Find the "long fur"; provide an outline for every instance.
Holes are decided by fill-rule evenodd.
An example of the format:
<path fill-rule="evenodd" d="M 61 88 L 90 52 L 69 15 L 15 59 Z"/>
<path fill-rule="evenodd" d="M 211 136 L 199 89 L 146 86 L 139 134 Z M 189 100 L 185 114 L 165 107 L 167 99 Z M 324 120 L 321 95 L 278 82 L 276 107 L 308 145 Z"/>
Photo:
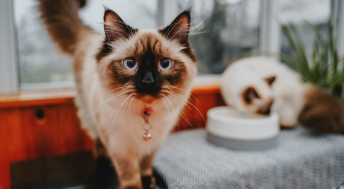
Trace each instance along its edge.
<path fill-rule="evenodd" d="M 79 41 L 84 30 L 91 30 L 83 24 L 78 15 L 78 10 L 86 5 L 86 0 L 39 0 L 39 9 L 41 13 L 41 18 L 43 21 L 46 28 L 53 40 L 57 43 L 59 48 L 65 53 L 70 54 L 74 54 L 77 45 Z"/>
<path fill-rule="evenodd" d="M 336 98 L 330 94 L 326 92 L 322 91 L 314 87 L 310 87 L 307 91 L 305 98 L 305 103 L 302 111 L 301 112 L 299 117 L 300 123 L 313 132 L 317 133 L 340 132 L 343 131 L 344 123 L 344 111 L 343 104 Z"/>
<path fill-rule="evenodd" d="M 105 36 L 98 33 L 84 25 L 78 16 L 78 10 L 86 2 L 75 0 L 39 0 L 42 18 L 50 35 L 64 53 L 73 55 L 74 61 L 74 70 L 77 94 L 75 100 L 82 127 L 96 144 L 100 142 L 105 149 L 107 154 L 115 166 L 121 188 L 142 188 L 141 176 L 152 177 L 151 184 L 154 185 L 154 179 L 152 175 L 152 165 L 155 153 L 159 147 L 163 143 L 176 122 L 190 95 L 193 80 L 197 73 L 196 63 L 197 59 L 188 40 L 188 33 L 190 21 L 190 12 L 182 12 L 169 26 L 156 31 L 141 30 L 130 27 L 114 12 L 106 9 L 104 16 L 104 22 Z M 142 138 L 145 131 L 143 113 L 148 107 L 155 111 L 149 116 L 150 132 L 152 136 L 151 140 L 147 142 Z M 134 60 L 138 68 L 131 70 L 125 68 L 124 62 L 129 59 Z M 161 69 L 160 64 L 162 60 L 171 60 L 172 66 L 168 70 Z M 155 80 L 152 84 L 142 83 L 148 72 Z M 96 154 L 101 154 L 105 151 L 100 149 Z M 165 34 L 175 33 L 172 38 Z"/>
<path fill-rule="evenodd" d="M 280 118 L 280 123 L 282 127 L 295 127 L 299 122 L 311 131 L 316 133 L 339 132 L 343 127 L 344 111 L 343 106 L 340 101 L 333 96 L 309 84 L 303 82 L 298 74 L 283 64 L 271 58 L 261 57 L 253 57 L 239 60 L 230 65 L 224 73 L 222 80 L 222 93 L 227 104 L 240 111 L 255 113 L 269 113 L 270 110 L 277 113 Z"/>

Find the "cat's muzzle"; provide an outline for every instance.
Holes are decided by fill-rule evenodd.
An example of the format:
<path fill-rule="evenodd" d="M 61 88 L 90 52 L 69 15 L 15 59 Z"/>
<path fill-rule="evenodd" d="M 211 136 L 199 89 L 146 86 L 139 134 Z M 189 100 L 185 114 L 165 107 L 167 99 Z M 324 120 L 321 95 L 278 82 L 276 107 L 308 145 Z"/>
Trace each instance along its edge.
<path fill-rule="evenodd" d="M 159 78 L 152 72 L 150 71 L 148 71 L 144 73 L 142 78 L 141 78 L 137 81 L 136 82 L 135 87 L 137 92 L 142 95 L 149 95 L 156 96 L 160 93 L 161 87 L 161 82 Z"/>
<path fill-rule="evenodd" d="M 271 112 L 271 108 L 273 104 L 273 100 L 270 101 L 258 109 L 257 112 L 259 114 L 265 115 L 269 115 Z"/>

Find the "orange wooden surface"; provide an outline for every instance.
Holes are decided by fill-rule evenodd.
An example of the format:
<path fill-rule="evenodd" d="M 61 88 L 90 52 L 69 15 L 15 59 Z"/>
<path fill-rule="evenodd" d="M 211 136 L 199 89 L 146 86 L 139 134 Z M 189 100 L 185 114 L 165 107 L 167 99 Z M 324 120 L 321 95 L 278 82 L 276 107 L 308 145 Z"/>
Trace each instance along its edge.
<path fill-rule="evenodd" d="M 91 150 L 92 144 L 84 132 L 80 128 L 74 105 L 73 100 L 75 94 L 73 89 L 65 89 L 61 90 L 51 90 L 47 91 L 25 92 L 8 95 L 0 95 L 0 189 L 10 189 L 10 163 L 45 156 L 57 155 L 84 150 Z M 187 106 L 181 115 L 181 118 L 174 130 L 176 132 L 187 129 L 199 127 L 204 127 L 208 109 L 224 104 L 220 94 L 219 85 L 197 85 L 193 90 Z M 41 119 L 36 115 L 38 111 L 44 112 L 44 117 Z"/>
<path fill-rule="evenodd" d="M 39 157 L 56 155 L 85 150 L 90 150 L 92 147 L 92 143 L 81 129 L 76 115 L 74 106 L 71 102 L 66 104 L 51 105 L 40 107 L 9 108 L 5 109 L 0 109 L 0 184 L 4 189 L 10 188 L 10 163 Z M 45 114 L 44 118 L 40 119 L 37 118 L 36 113 L 38 110 L 42 110 Z"/>
<path fill-rule="evenodd" d="M 11 94 L 1 94 L 0 97 L 0 109 L 7 108 L 22 107 L 39 106 L 50 105 L 61 104 L 72 103 L 75 95 L 75 90 L 72 88 L 68 88 L 66 89 L 51 89 L 47 90 L 31 91 L 25 91 L 17 93 Z"/>

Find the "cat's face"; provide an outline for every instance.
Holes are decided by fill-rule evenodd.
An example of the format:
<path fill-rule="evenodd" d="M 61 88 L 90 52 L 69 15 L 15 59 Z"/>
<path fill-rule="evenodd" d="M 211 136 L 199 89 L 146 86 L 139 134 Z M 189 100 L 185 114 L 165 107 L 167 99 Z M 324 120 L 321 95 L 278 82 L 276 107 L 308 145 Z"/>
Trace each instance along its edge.
<path fill-rule="evenodd" d="M 190 86 L 192 80 L 196 74 L 196 63 L 197 59 L 192 49 L 188 40 L 188 36 L 190 25 L 190 16 L 189 12 L 183 12 L 168 26 L 156 31 L 142 31 L 125 24 L 119 16 L 111 10 L 106 10 L 104 17 L 104 25 L 106 37 L 102 48 L 97 55 L 98 65 L 98 70 L 107 89 L 116 93 L 127 91 L 127 95 L 133 94 L 138 99 L 150 101 L 171 95 L 177 95 Z"/>
<path fill-rule="evenodd" d="M 273 103 L 274 102 L 272 88 L 271 88 L 276 78 L 275 76 L 271 76 L 260 81 L 252 83 L 252 85 L 249 85 L 243 88 L 240 92 L 240 104 L 237 104 L 240 108 L 243 111 L 251 113 L 254 113 L 266 115 L 270 114 Z"/>

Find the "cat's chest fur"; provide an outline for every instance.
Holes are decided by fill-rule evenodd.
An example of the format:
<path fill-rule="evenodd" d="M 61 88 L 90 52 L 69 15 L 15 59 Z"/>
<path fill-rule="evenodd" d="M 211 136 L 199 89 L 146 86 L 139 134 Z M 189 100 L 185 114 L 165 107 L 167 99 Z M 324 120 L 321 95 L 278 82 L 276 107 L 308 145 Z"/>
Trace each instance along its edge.
<path fill-rule="evenodd" d="M 128 149 L 135 150 L 135 153 L 142 155 L 151 153 L 154 150 L 165 140 L 169 132 L 176 123 L 180 112 L 185 102 L 180 103 L 180 105 L 172 104 L 168 100 L 164 103 L 160 101 L 153 101 L 149 106 L 153 108 L 154 112 L 149 118 L 149 123 L 152 127 L 149 132 L 152 134 L 152 140 L 148 141 L 143 141 L 144 125 L 143 111 L 148 104 L 137 102 L 132 104 L 127 95 L 121 94 L 109 94 L 109 91 L 104 89 L 100 81 L 99 74 L 95 71 L 97 68 L 94 54 L 98 51 L 97 47 L 101 45 L 102 37 L 94 34 L 93 38 L 83 42 L 82 46 L 85 46 L 85 51 L 81 51 L 80 56 L 80 61 L 82 61 L 82 67 L 75 69 L 75 73 L 78 93 L 76 99 L 76 103 L 79 108 L 79 115 L 85 123 L 81 125 L 93 139 L 100 138 L 105 146 L 109 149 L 109 153 L 119 153 Z M 188 91 L 192 89 L 190 87 L 185 89 L 185 94 L 181 97 L 187 100 Z M 75 61 L 79 61 L 78 57 L 76 57 Z"/>

